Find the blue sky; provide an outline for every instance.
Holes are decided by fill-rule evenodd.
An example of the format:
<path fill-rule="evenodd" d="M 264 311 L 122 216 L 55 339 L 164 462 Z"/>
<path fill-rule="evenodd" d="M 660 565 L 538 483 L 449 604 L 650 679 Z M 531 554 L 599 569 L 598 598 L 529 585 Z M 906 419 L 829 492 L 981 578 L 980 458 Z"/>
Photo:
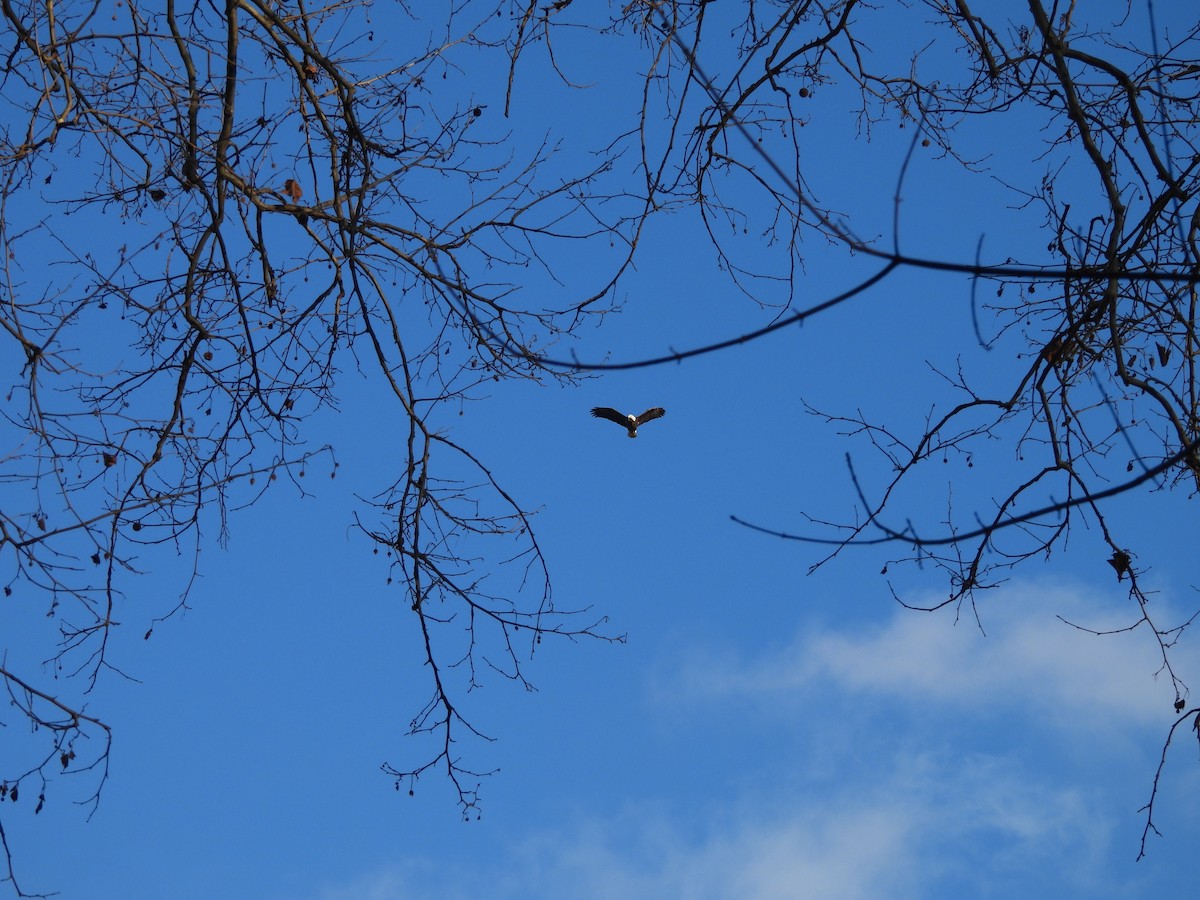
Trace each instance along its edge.
<path fill-rule="evenodd" d="M 943 573 L 883 566 L 897 550 L 849 552 L 810 573 L 821 552 L 739 528 L 730 515 L 784 530 L 806 531 L 801 511 L 829 520 L 852 518 L 855 499 L 844 458 L 851 451 L 873 489 L 885 482 L 865 446 L 805 412 L 805 405 L 912 426 L 952 396 L 926 360 L 1004 383 L 1021 364 L 975 344 L 968 282 L 960 276 L 901 273 L 847 305 L 748 345 L 674 365 L 589 376 L 574 385 L 496 384 L 444 422 L 459 442 L 478 450 L 510 493 L 532 508 L 560 607 L 589 608 L 627 643 L 544 641 L 526 669 L 535 693 L 494 677 L 466 698 L 469 718 L 496 742 L 463 744 L 468 763 L 501 771 L 481 782 L 482 812 L 465 823 L 448 783 L 432 773 L 398 792 L 379 766 L 412 763 L 426 749 L 406 729 L 428 694 L 414 617 L 384 564 L 351 526 L 357 503 L 384 483 L 405 426 L 380 400 L 380 386 L 346 366 L 339 406 L 305 422 L 312 445 L 334 444 L 339 468 L 316 462 L 306 476 L 307 497 L 284 482 L 232 517 L 229 542 L 204 546 L 189 609 L 142 638 L 148 620 L 174 605 L 191 560 L 157 552 L 133 584 L 113 653 L 132 680 L 106 678 L 87 701 L 116 731 L 109 781 L 91 818 L 69 778 L 53 781 L 45 810 L 11 804 L 3 817 L 23 887 L 73 898 L 258 898 L 312 900 L 487 897 L 1189 897 L 1200 772 L 1190 731 L 1171 749 L 1147 857 L 1136 862 L 1154 770 L 1174 712 L 1153 642 L 1141 631 L 1098 638 L 1063 623 L 1061 617 L 1095 630 L 1122 629 L 1137 617 L 1096 533 L 1080 524 L 1065 551 L 1027 564 L 1000 588 L 981 593 L 978 611 L 909 612 L 893 601 L 888 584 L 912 604 L 945 596 Z M 741 334 L 773 319 L 722 281 L 697 223 L 680 213 L 654 221 L 617 311 L 569 348 L 582 359 L 631 360 Z M 915 255 L 970 261 L 982 231 L 996 259 L 1045 247 L 1033 213 L 1013 209 L 997 179 L 1032 164 L 1011 132 L 979 130 L 962 136 L 970 156 L 1004 138 L 993 169 L 974 175 L 931 152 L 915 157 L 901 208 L 903 246 Z M 891 236 L 892 196 L 910 132 L 881 124 L 867 142 L 832 90 L 805 128 L 806 182 L 862 234 Z M 461 71 L 444 90 L 487 106 L 487 125 L 530 146 L 546 131 L 564 136 L 566 152 L 596 144 L 634 95 L 615 88 L 572 91 L 532 72 L 517 84 L 513 117 L 502 120 L 504 77 L 483 67 Z M 1197 609 L 1194 512 L 1183 497 L 1157 493 L 1117 499 L 1123 528 L 1136 537 L 1163 622 L 1183 621 Z M 972 462 L 953 457 L 907 498 L 913 517 L 931 526 L 943 521 L 949 496 L 959 509 L 982 505 L 1022 470 L 1007 445 Z M 799 308 L 852 286 L 876 265 L 814 243 L 792 304 Z M 669 410 L 631 442 L 618 428 L 587 416 L 593 405 Z M 47 629 L 42 607 L 5 604 L 0 626 L 13 635 Z M 1186 681 L 1200 679 L 1200 655 L 1187 635 L 1172 659 Z M 573 81 L 598 81 L 612 60 L 578 56 Z M 584 255 L 568 267 L 573 286 L 601 276 Z M 895 39 L 904 49 L 916 44 L 922 17 L 914 14 Z M 766 261 L 770 251 L 746 236 L 745 259 Z M 553 287 L 532 273 L 530 291 Z"/>

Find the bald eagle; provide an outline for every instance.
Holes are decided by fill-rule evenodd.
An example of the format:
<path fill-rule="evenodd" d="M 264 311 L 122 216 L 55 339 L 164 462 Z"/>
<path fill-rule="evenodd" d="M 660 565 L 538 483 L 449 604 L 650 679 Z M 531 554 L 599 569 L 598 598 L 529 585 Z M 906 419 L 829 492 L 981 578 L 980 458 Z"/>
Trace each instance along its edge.
<path fill-rule="evenodd" d="M 591 416 L 599 418 L 603 418 L 621 425 L 627 429 L 629 438 L 636 438 L 638 426 L 665 415 L 665 409 L 660 407 L 650 408 L 638 416 L 623 414 L 614 409 L 605 407 L 599 407 L 591 409 Z"/>

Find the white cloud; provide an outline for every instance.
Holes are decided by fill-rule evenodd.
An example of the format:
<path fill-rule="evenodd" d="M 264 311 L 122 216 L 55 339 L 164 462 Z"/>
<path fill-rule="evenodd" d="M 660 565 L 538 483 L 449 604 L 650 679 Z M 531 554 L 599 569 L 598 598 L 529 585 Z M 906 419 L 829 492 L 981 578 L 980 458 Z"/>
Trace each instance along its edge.
<path fill-rule="evenodd" d="M 770 657 L 743 661 L 725 651 L 695 654 L 656 687 L 657 698 L 671 702 L 755 696 L 776 704 L 790 695 L 803 700 L 810 691 L 834 688 L 854 694 L 892 698 L 894 702 L 927 705 L 931 702 L 961 708 L 1035 710 L 1054 721 L 1073 727 L 1084 724 L 1107 728 L 1134 723 L 1159 726 L 1170 720 L 1175 695 L 1166 674 L 1155 675 L 1161 665 L 1157 644 L 1145 625 L 1129 633 L 1095 636 L 1058 620 L 1058 615 L 1097 632 L 1126 628 L 1139 618 L 1132 600 L 1121 605 L 1085 596 L 1081 590 L 1025 584 L 1007 586 L 981 596 L 979 611 L 983 632 L 968 608 L 957 619 L 953 610 L 925 613 L 898 608 L 883 625 L 842 630 L 804 630 L 785 651 Z M 1186 669 L 1196 657 L 1181 646 L 1172 658 Z"/>
<path fill-rule="evenodd" d="M 1144 876 L 1161 877 L 1152 864 L 1132 870 L 1142 778 L 1149 779 L 1144 745 L 1134 754 L 1114 750 L 1117 733 L 1133 730 L 1156 742 L 1155 728 L 1170 720 L 1171 687 L 1154 677 L 1157 647 L 1143 632 L 1098 638 L 1059 622 L 1057 613 L 1099 630 L 1128 625 L 1134 614 L 1067 588 L 1024 585 L 991 592 L 982 611 L 986 637 L 971 620 L 899 610 L 875 628 L 804 630 L 786 650 L 761 659 L 741 658 L 728 649 L 696 656 L 660 682 L 646 720 L 629 721 L 631 739 L 655 731 L 644 765 L 671 771 L 670 783 L 656 793 L 652 778 L 634 779 L 648 794 L 512 835 L 505 852 L 478 866 L 416 868 L 404 861 L 323 900 L 363 896 L 378 900 L 480 896 L 593 900 L 772 898 L 911 898 L 1053 894 L 1063 897 L 1137 896 Z M 1083 740 L 1062 755 L 1049 748 L 1048 730 L 1080 726 Z M 746 726 L 744 711 L 753 699 L 761 709 L 756 727 Z M 777 719 L 789 716 L 797 728 L 781 731 Z M 744 770 L 723 778 L 732 759 Z"/>
<path fill-rule="evenodd" d="M 706 806 L 699 819 L 647 803 L 634 803 L 610 819 L 595 817 L 544 830 L 514 842 L 502 868 L 417 870 L 404 865 L 320 896 L 325 900 L 355 896 L 382 900 L 471 896 L 635 900 L 670 897 L 697 900 L 804 898 L 808 900 L 955 896 L 960 886 L 977 896 L 985 886 L 1000 897 L 1034 865 L 1070 859 L 1078 872 L 1095 872 L 1108 850 L 1108 832 L 1102 817 L 1077 790 L 1034 783 L 1009 763 L 979 756 L 953 761 L 924 756 L 893 758 L 891 770 L 874 777 L 867 774 L 820 793 L 789 796 L 785 812 L 766 813 L 761 805 L 743 800 L 736 808 L 717 803 Z M 1057 871 L 1055 884 L 1071 884 L 1075 876 Z"/>

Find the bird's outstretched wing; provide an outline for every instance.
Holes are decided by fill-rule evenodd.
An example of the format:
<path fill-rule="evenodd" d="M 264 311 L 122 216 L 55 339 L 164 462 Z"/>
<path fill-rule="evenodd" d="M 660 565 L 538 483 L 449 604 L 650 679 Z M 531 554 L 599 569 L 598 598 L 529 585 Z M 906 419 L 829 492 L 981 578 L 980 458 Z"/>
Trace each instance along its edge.
<path fill-rule="evenodd" d="M 605 407 L 599 407 L 591 409 L 591 416 L 606 419 L 626 427 L 630 424 L 628 416 L 621 413 L 614 409 Z"/>
<path fill-rule="evenodd" d="M 665 415 L 665 409 L 660 407 L 656 407 L 647 410 L 636 418 L 636 424 L 639 426 L 647 422 L 661 417 Z"/>

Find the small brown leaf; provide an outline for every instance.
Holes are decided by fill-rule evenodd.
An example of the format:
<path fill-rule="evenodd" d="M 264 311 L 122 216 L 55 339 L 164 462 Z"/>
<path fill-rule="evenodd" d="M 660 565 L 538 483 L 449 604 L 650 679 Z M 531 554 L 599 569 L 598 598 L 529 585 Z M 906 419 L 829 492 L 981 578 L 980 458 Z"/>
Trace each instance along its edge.
<path fill-rule="evenodd" d="M 303 193 L 301 188 L 294 179 L 288 178 L 284 184 L 284 190 L 287 195 L 293 202 L 297 201 L 301 198 Z"/>
<path fill-rule="evenodd" d="M 1066 339 L 1061 335 L 1056 335 L 1042 350 L 1040 355 L 1044 361 L 1050 365 L 1056 365 L 1061 361 L 1065 354 Z"/>
<path fill-rule="evenodd" d="M 1170 347 L 1160 344 L 1156 344 L 1156 348 L 1158 356 L 1159 364 L 1165 367 L 1170 357 Z"/>
<path fill-rule="evenodd" d="M 1118 581 L 1122 580 L 1125 573 L 1129 571 L 1131 560 L 1130 554 L 1126 551 L 1118 549 L 1108 561 L 1117 573 Z"/>
<path fill-rule="evenodd" d="M 110 467 L 115 466 L 117 462 L 117 458 L 114 453 L 104 452 L 103 455 L 103 460 L 105 467 Z"/>

